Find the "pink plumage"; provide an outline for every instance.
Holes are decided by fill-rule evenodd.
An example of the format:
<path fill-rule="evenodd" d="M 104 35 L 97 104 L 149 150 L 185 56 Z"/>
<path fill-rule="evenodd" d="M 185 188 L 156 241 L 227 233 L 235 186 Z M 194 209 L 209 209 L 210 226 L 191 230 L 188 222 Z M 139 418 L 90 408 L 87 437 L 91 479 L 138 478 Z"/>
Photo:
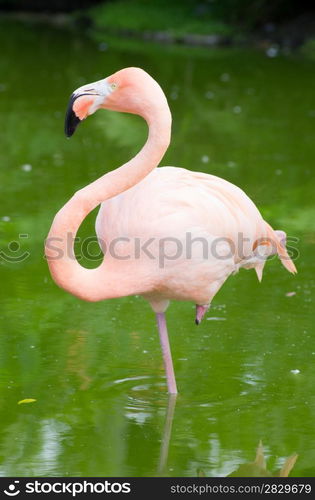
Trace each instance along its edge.
<path fill-rule="evenodd" d="M 266 223 L 250 198 L 238 187 L 216 176 L 173 167 L 157 167 L 169 145 L 171 129 L 171 115 L 164 93 L 156 81 L 140 68 L 126 68 L 105 79 L 79 88 L 72 94 L 66 120 L 66 133 L 71 136 L 80 121 L 100 108 L 139 114 L 147 121 L 149 128 L 148 140 L 140 152 L 123 166 L 105 175 L 76 193 L 56 215 L 46 242 L 46 254 L 52 276 L 58 285 L 80 298 L 89 301 L 139 294 L 147 299 L 156 313 L 169 391 L 175 394 L 177 390 L 164 313 L 171 299 L 192 301 L 197 305 L 196 322 L 200 322 L 215 295 L 227 278 L 241 267 L 254 268 L 260 281 L 266 258 L 276 252 L 286 268 L 293 273 L 297 271 L 285 248 L 285 233 L 275 231 Z M 101 265 L 95 270 L 84 269 L 74 258 L 72 246 L 68 249 L 69 233 L 73 239 L 81 223 L 90 211 L 101 204 L 96 223 L 97 236 L 106 255 Z"/>

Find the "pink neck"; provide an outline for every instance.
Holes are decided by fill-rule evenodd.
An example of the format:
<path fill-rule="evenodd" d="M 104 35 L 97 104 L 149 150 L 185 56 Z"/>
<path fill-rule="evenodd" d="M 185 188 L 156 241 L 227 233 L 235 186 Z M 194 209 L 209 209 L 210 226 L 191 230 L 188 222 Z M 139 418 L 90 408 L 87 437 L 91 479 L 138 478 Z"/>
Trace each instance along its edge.
<path fill-rule="evenodd" d="M 162 106 L 148 113 L 142 113 L 149 126 L 149 133 L 147 141 L 143 148 L 135 157 L 119 168 L 106 174 L 77 192 L 73 196 L 56 215 L 46 241 L 45 253 L 52 276 L 58 285 L 79 298 L 90 301 L 94 301 L 145 292 L 145 283 L 139 279 L 139 274 L 125 279 L 128 269 L 121 265 L 121 261 L 114 261 L 107 265 L 107 259 L 96 269 L 89 270 L 81 266 L 74 256 L 73 241 L 82 222 L 91 211 L 101 203 L 121 193 L 140 182 L 147 175 L 159 164 L 167 149 L 170 141 L 171 127 L 171 116 L 165 97 L 165 102 L 161 102 Z"/>

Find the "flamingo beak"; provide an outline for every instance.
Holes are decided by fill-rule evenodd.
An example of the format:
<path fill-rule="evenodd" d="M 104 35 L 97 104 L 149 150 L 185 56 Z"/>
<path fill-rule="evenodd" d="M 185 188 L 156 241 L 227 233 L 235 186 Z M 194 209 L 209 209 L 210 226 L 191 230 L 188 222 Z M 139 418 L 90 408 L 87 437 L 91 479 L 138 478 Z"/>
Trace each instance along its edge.
<path fill-rule="evenodd" d="M 65 134 L 68 138 L 72 136 L 77 126 L 80 122 L 81 121 L 76 115 L 73 110 L 73 104 L 77 96 L 74 94 L 72 94 L 69 101 L 65 119 Z"/>
<path fill-rule="evenodd" d="M 78 98 L 82 98 L 84 96 L 96 96 L 99 94 L 86 92 L 84 93 L 78 93 L 74 92 L 70 97 L 66 114 L 65 119 L 65 134 L 68 138 L 73 135 L 78 125 L 88 114 L 88 105 L 91 105 L 92 99 L 86 99 L 85 112 L 84 114 L 76 112 L 75 107 L 75 102 Z"/>
<path fill-rule="evenodd" d="M 65 119 L 65 133 L 67 137 L 71 137 L 75 131 L 78 124 L 88 116 L 92 114 L 103 105 L 106 98 L 113 92 L 116 87 L 116 84 L 110 83 L 105 79 L 98 81 L 78 88 L 70 97 Z"/>

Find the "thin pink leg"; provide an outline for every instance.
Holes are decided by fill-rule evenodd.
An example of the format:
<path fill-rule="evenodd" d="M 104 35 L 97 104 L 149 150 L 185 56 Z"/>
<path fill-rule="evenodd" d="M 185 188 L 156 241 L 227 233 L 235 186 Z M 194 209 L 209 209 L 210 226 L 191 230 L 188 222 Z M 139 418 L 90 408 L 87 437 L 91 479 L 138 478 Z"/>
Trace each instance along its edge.
<path fill-rule="evenodd" d="M 196 325 L 199 325 L 201 322 L 204 316 L 208 310 L 209 309 L 209 305 L 196 305 L 196 316 L 195 321 Z"/>
<path fill-rule="evenodd" d="M 177 394 L 177 389 L 174 371 L 171 353 L 168 335 L 166 321 L 165 313 L 156 313 L 156 316 L 159 333 L 165 369 L 167 381 L 168 391 L 171 394 Z"/>

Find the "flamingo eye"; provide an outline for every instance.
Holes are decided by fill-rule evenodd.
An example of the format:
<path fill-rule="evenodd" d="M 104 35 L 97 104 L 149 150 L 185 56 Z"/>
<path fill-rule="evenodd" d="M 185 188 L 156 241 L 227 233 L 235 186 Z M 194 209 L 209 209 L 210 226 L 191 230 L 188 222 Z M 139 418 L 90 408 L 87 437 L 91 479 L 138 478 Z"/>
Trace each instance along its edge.
<path fill-rule="evenodd" d="M 111 83 L 110 86 L 112 90 L 115 90 L 118 86 L 118 84 L 116 83 Z"/>

